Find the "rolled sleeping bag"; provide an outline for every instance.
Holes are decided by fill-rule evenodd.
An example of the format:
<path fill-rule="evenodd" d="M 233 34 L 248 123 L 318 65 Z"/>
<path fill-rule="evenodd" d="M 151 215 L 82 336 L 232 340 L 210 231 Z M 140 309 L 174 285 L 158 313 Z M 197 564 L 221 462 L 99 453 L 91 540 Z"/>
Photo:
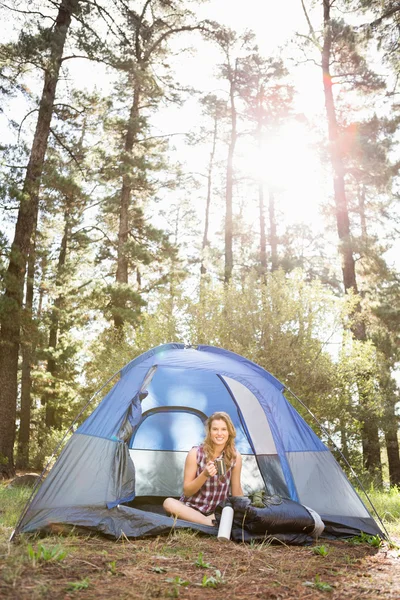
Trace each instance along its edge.
<path fill-rule="evenodd" d="M 313 510 L 314 516 L 309 509 L 298 503 L 290 499 L 275 497 L 265 497 L 264 506 L 252 506 L 250 498 L 244 497 L 229 497 L 230 503 L 234 511 L 234 524 L 245 529 L 251 534 L 267 534 L 271 535 L 281 533 L 288 533 L 292 534 L 299 533 L 309 535 L 320 535 L 323 530 L 323 523 L 319 516 Z"/>

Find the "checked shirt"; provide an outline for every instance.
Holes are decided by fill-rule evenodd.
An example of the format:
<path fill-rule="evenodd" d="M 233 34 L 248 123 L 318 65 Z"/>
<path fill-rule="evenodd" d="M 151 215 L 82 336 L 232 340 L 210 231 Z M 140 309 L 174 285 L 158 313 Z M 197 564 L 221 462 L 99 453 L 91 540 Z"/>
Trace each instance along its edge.
<path fill-rule="evenodd" d="M 225 500 L 229 493 L 232 470 L 236 463 L 235 461 L 223 476 L 216 475 L 208 478 L 200 489 L 196 493 L 191 496 L 187 497 L 182 494 L 180 501 L 188 506 L 196 509 L 206 515 L 213 513 L 217 505 Z M 200 475 L 204 470 L 206 465 L 206 458 L 203 446 L 197 446 L 197 464 L 196 477 Z"/>

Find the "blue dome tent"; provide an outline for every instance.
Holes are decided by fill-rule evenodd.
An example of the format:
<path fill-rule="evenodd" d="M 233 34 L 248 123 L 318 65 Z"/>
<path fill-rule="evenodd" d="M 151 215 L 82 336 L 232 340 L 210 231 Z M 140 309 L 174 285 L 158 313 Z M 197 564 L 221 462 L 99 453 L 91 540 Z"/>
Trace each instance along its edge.
<path fill-rule="evenodd" d="M 204 434 L 204 420 L 215 411 L 222 410 L 229 414 L 237 430 L 236 444 L 243 457 L 242 485 L 246 495 L 262 489 L 268 494 L 290 499 L 307 507 L 319 514 L 330 532 L 335 535 L 361 533 L 383 535 L 327 446 L 318 437 L 286 399 L 284 385 L 261 367 L 239 355 L 217 347 L 205 346 L 188 347 L 183 344 L 171 343 L 154 348 L 133 360 L 120 371 L 118 381 L 93 412 L 71 436 L 49 474 L 22 514 L 15 532 L 51 531 L 54 526 L 61 525 L 82 527 L 117 538 L 123 534 L 131 538 L 170 532 L 172 519 L 154 508 L 167 496 L 179 497 L 182 487 L 184 462 L 189 449 L 202 441 Z M 190 523 L 193 528 L 215 534 L 215 528 Z M 175 521 L 175 528 L 188 527 L 188 523 L 179 519 Z"/>

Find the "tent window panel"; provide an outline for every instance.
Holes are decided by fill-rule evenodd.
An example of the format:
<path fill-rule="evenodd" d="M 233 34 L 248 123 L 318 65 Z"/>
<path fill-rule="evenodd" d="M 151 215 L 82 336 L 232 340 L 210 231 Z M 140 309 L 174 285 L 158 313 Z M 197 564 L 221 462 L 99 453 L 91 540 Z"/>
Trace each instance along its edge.
<path fill-rule="evenodd" d="M 311 508 L 320 514 L 329 515 L 339 515 L 351 517 L 370 517 L 368 512 L 342 470 L 330 452 L 299 452 L 287 453 L 287 457 L 299 497 L 301 503 Z"/>
<path fill-rule="evenodd" d="M 276 454 L 277 452 L 267 417 L 263 409 L 258 400 L 250 390 L 243 384 L 229 377 L 222 377 L 230 389 L 241 412 L 250 434 L 256 454 Z"/>
<path fill-rule="evenodd" d="M 136 485 L 135 489 L 137 497 L 146 496 L 173 496 L 178 497 L 182 494 L 183 482 L 184 466 L 187 454 L 186 452 L 176 452 L 166 451 L 162 452 L 150 450 L 149 451 L 130 449 L 130 455 L 135 465 L 136 471 Z M 264 482 L 261 475 L 254 455 L 244 455 L 241 480 L 244 493 L 246 496 L 264 488 Z"/>
<path fill-rule="evenodd" d="M 172 412 L 161 411 L 150 415 L 141 422 L 135 434 L 131 443 L 131 449 L 170 451 L 184 451 L 188 452 L 193 446 L 198 445 L 204 440 L 204 425 L 201 419 L 196 415 L 185 412 L 170 411 Z"/>
<path fill-rule="evenodd" d="M 146 496 L 180 496 L 183 488 L 183 478 L 184 466 L 187 454 L 186 452 L 166 451 L 161 452 L 152 450 L 139 450 L 131 449 L 130 455 L 135 465 L 136 473 L 136 482 L 135 491 L 137 497 Z"/>

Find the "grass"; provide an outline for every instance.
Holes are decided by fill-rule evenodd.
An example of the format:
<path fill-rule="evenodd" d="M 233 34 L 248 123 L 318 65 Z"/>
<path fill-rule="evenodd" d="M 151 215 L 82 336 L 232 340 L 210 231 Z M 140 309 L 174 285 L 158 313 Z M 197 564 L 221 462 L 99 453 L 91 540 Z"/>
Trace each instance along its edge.
<path fill-rule="evenodd" d="M 380 547 L 374 536 L 361 535 L 348 542 L 319 539 L 312 547 L 276 546 L 266 543 L 243 544 L 230 542 L 221 545 L 218 540 L 191 530 L 171 531 L 170 535 L 139 540 L 130 540 L 123 537 L 117 542 L 98 536 L 77 536 L 72 532 L 67 536 L 50 536 L 40 539 L 36 536 L 20 536 L 15 543 L 9 543 L 8 539 L 31 491 L 23 488 L 8 489 L 0 483 L 0 598 L 7 600 L 38 600 L 50 597 L 55 600 L 71 600 L 75 598 L 103 600 L 111 596 L 123 599 L 142 600 L 169 597 L 194 600 L 211 600 L 217 592 L 236 600 L 247 600 L 251 598 L 278 597 L 285 600 L 306 595 L 308 600 L 320 600 L 323 596 L 351 600 L 358 597 L 370 600 L 400 597 L 399 547 L 385 543 Z M 373 489 L 371 494 L 374 504 L 383 512 L 386 525 L 393 536 L 400 530 L 400 491 L 381 492 Z"/>
<path fill-rule="evenodd" d="M 4 485 L 0 485 L 0 526 L 14 528 L 22 511 L 32 492 L 31 488 L 22 487 L 8 488 Z"/>
<path fill-rule="evenodd" d="M 372 486 L 371 487 L 367 490 L 367 494 L 375 508 L 390 536 L 394 538 L 400 538 L 400 487 L 394 486 L 387 491 L 383 491 Z M 373 516 L 375 516 L 370 507 L 370 504 L 363 491 L 357 490 L 360 496 Z"/>

